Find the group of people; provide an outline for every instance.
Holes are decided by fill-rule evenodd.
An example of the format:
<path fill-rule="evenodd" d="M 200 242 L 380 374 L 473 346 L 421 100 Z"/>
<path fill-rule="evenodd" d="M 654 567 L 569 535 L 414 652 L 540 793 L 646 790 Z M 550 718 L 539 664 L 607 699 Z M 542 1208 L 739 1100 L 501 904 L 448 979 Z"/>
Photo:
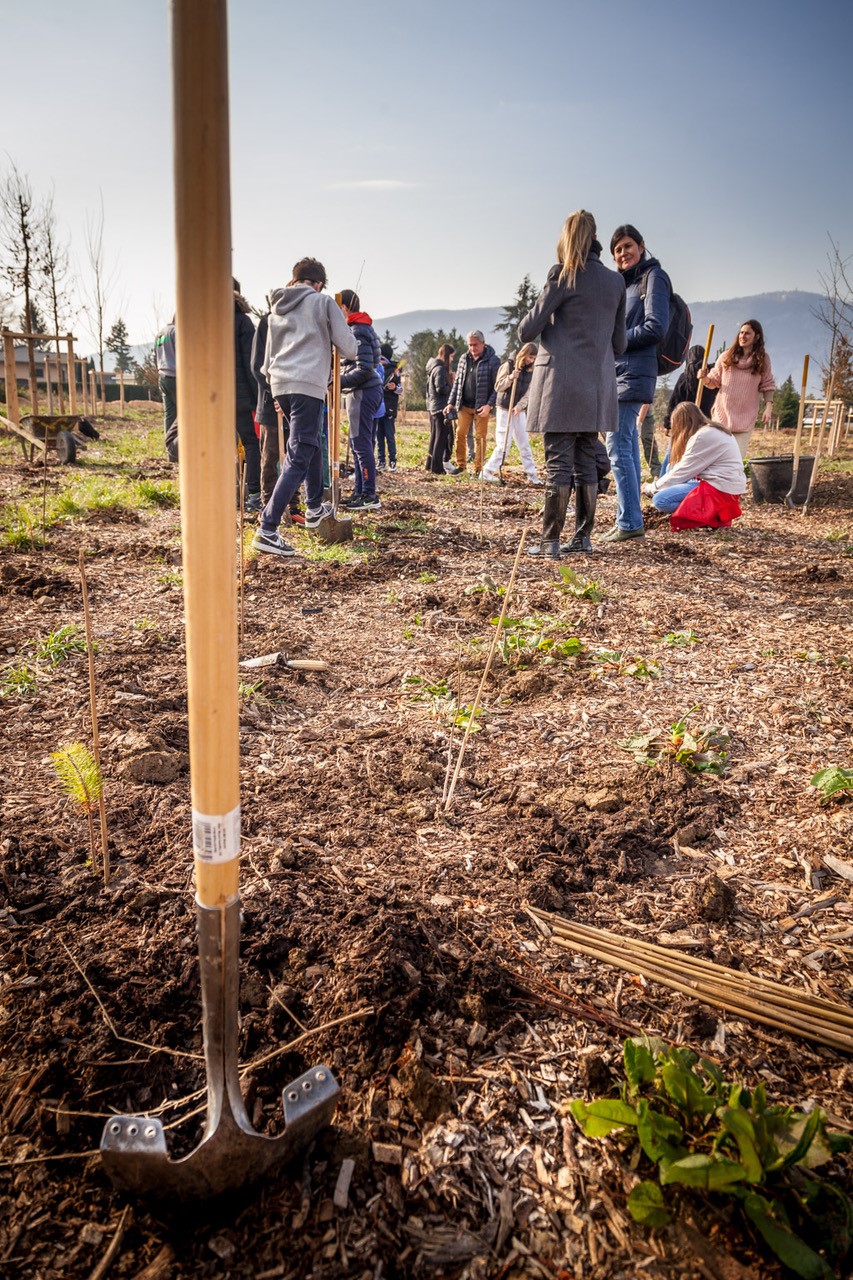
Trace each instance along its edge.
<path fill-rule="evenodd" d="M 741 513 L 737 498 L 746 490 L 743 461 L 763 396 L 765 423 L 770 421 L 775 384 L 760 322 L 746 320 L 732 344 L 709 370 L 702 347 L 692 347 L 672 396 L 664 427 L 672 439 L 658 474 L 642 485 L 640 432 L 658 378 L 658 347 L 667 333 L 673 294 L 669 278 L 633 224 L 620 224 L 609 240 L 615 271 L 604 265 L 593 214 L 579 209 L 565 220 L 544 289 L 518 328 L 521 349 L 502 364 L 480 330 L 470 332 L 454 373 L 454 347 L 444 343 L 426 367 L 430 437 L 426 468 L 433 474 L 461 475 L 470 463 L 481 480 L 498 482 L 508 449 L 515 443 L 530 484 L 541 485 L 527 431 L 543 435 L 546 472 L 542 537 L 529 554 L 551 558 L 590 550 L 602 474 L 611 469 L 616 491 L 615 522 L 598 540 L 617 544 L 644 536 L 642 493 L 679 528 L 727 525 Z M 353 493 L 342 505 L 350 511 L 378 510 L 377 468 L 396 468 L 396 420 L 402 365 L 379 339 L 355 291 L 341 292 L 339 305 L 325 293 L 327 272 L 317 259 L 304 258 L 295 264 L 289 285 L 272 293 L 269 312 L 255 330 L 235 280 L 236 431 L 246 458 L 246 508 L 260 513 L 254 548 L 280 557 L 296 554 L 278 531 L 286 510 L 294 522 L 317 531 L 331 515 L 324 417 L 332 347 L 339 352 L 354 469 Z M 158 335 L 156 349 L 168 439 L 175 434 L 175 323 Z M 566 544 L 561 539 L 573 493 L 575 528 Z M 495 447 L 487 459 L 488 423 L 495 412 Z M 304 515 L 299 511 L 298 494 L 304 484 L 307 504 Z M 279 457 L 279 430 L 287 444 L 284 458 Z"/>
<path fill-rule="evenodd" d="M 598 490 L 594 446 L 603 433 L 616 488 L 616 521 L 598 540 L 604 543 L 619 543 L 644 536 L 639 426 L 645 408 L 653 400 L 658 372 L 658 346 L 668 331 L 672 291 L 669 279 L 633 224 L 619 225 L 609 241 L 616 271 L 603 265 L 593 214 L 580 209 L 567 217 L 557 245 L 557 260 L 538 299 L 517 329 L 522 343 L 539 342 L 527 397 L 529 430 L 543 434 L 547 476 L 541 541 L 529 553 L 556 559 L 568 554 L 591 551 Z M 737 499 L 746 489 L 743 460 L 763 395 L 765 423 L 769 421 L 775 384 L 760 322 L 752 320 L 743 323 L 733 344 L 709 370 L 702 351 L 693 400 L 682 383 L 671 412 L 672 443 L 659 474 L 645 489 L 658 509 L 671 512 L 673 527 L 725 526 L 741 512 Z M 575 495 L 575 529 L 567 544 L 561 539 L 572 491 Z M 710 420 L 695 403 L 700 388 L 716 391 Z"/>
<path fill-rule="evenodd" d="M 315 258 L 304 258 L 295 264 L 289 284 L 272 292 L 269 311 L 254 328 L 236 279 L 234 285 L 235 394 L 236 434 L 245 459 L 244 498 L 246 512 L 257 513 L 260 521 L 252 544 L 258 551 L 288 558 L 296 553 L 278 531 L 287 511 L 291 522 L 318 532 L 333 513 L 328 491 L 330 486 L 326 402 L 333 347 L 341 357 L 340 387 L 345 396 L 353 465 L 353 492 L 342 504 L 348 511 L 377 510 L 382 505 L 376 490 L 377 469 L 396 469 L 396 420 L 401 382 L 400 362 L 395 362 L 391 346 L 380 342 L 355 290 L 342 290 L 339 304 L 323 292 L 327 283 L 325 267 Z M 163 400 L 168 456 L 177 462 L 175 320 L 156 337 L 155 354 Z M 304 485 L 306 500 L 305 513 L 300 510 L 299 494 Z M 286 448 L 280 457 L 280 439 Z"/>

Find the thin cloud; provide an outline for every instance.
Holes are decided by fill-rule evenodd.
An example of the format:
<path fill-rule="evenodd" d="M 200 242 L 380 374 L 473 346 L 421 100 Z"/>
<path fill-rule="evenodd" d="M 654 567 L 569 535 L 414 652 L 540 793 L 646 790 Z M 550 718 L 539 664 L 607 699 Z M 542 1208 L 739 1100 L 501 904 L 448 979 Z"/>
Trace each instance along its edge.
<path fill-rule="evenodd" d="M 390 191 L 415 189 L 419 184 L 388 178 L 378 178 L 331 183 L 327 185 L 326 190 L 355 190 L 378 191 Z"/>

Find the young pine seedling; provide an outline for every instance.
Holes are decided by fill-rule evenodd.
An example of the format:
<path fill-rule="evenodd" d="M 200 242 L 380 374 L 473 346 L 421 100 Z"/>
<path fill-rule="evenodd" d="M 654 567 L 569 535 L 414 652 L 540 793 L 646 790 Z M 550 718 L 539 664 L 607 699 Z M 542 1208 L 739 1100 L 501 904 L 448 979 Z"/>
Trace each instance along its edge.
<path fill-rule="evenodd" d="M 51 754 L 54 770 L 67 796 L 86 813 L 89 827 L 92 867 L 96 866 L 95 830 L 93 816 L 103 791 L 103 780 L 101 772 L 93 756 L 81 742 L 73 742 Z"/>

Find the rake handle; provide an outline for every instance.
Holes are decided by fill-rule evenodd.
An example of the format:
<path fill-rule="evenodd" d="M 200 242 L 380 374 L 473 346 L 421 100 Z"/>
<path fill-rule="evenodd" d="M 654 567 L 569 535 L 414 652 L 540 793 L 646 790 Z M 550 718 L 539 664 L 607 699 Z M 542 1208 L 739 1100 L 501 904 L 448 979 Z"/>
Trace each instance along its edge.
<path fill-rule="evenodd" d="M 709 326 L 704 352 L 702 368 L 706 368 L 710 353 L 715 326 L 712 322 Z M 704 389 L 701 379 L 697 379 L 697 388 L 695 402 L 696 406 L 701 406 L 702 393 Z"/>

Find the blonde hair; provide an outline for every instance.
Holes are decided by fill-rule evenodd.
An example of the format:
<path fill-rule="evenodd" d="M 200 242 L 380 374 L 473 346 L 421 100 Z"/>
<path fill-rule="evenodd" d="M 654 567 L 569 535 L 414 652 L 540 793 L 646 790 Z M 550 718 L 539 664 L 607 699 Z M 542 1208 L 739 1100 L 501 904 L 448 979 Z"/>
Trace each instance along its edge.
<path fill-rule="evenodd" d="M 683 456 L 690 440 L 702 427 L 709 426 L 728 434 L 732 433 L 721 423 L 708 419 L 694 402 L 683 402 L 674 409 L 671 420 L 671 440 L 669 466 L 674 466 Z"/>
<path fill-rule="evenodd" d="M 534 343 L 530 342 L 523 345 L 515 358 L 514 366 L 516 370 L 521 370 L 527 357 L 531 355 L 535 356 L 538 352 L 538 346 Z"/>
<path fill-rule="evenodd" d="M 596 235 L 596 224 L 593 215 L 582 208 L 570 214 L 565 221 L 557 245 L 557 258 L 561 268 L 559 279 L 560 283 L 567 283 L 571 289 L 575 287 L 577 272 L 585 268 L 589 253 Z"/>

